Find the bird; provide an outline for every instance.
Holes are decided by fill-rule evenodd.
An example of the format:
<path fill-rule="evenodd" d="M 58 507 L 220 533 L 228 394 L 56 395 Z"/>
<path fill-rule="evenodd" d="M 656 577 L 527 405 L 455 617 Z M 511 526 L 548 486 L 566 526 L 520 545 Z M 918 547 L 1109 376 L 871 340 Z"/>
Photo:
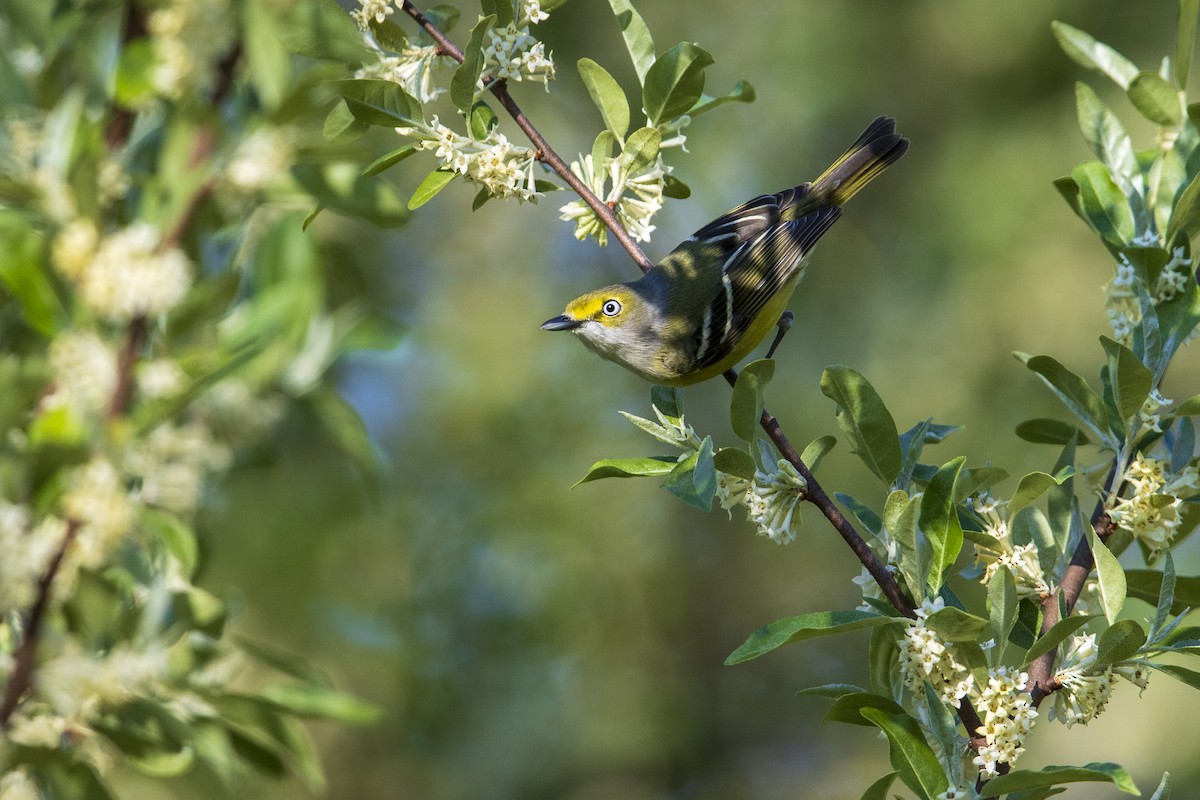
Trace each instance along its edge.
<path fill-rule="evenodd" d="M 598 288 L 569 301 L 563 313 L 541 324 L 543 330 L 572 332 L 592 351 L 655 384 L 688 387 L 729 370 L 757 347 L 774 327 L 779 330 L 768 354 L 769 358 L 793 319 L 785 309 L 806 267 L 805 260 L 819 239 L 839 217 L 844 203 L 908 151 L 909 140 L 897 133 L 893 117 L 878 116 L 846 151 L 815 180 L 746 201 L 693 233 L 638 280 Z"/>

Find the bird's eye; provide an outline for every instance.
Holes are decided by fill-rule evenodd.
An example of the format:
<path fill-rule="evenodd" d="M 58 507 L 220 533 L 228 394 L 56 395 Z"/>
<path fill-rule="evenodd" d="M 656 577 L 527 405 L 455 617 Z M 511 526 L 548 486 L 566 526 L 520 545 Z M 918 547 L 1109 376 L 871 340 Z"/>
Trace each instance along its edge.
<path fill-rule="evenodd" d="M 602 306 L 602 311 L 606 316 L 613 317 L 619 314 L 622 308 L 620 302 L 615 299 L 607 299 Z"/>

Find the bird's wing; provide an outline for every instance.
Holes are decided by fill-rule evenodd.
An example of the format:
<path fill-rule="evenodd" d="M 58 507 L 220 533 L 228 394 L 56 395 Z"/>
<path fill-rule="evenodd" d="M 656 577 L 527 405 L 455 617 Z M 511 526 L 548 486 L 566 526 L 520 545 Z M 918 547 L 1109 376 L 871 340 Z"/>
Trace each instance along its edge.
<path fill-rule="evenodd" d="M 696 369 L 718 363 L 732 352 L 764 306 L 795 274 L 806 254 L 840 215 L 841 209 L 835 205 L 818 205 L 797 218 L 781 219 L 783 213 L 797 205 L 808 187 L 804 185 L 778 193 L 755 198 L 701 229 L 694 237 L 710 245 L 719 245 L 723 260 L 719 288 L 705 312 L 703 323 L 697 331 Z"/>

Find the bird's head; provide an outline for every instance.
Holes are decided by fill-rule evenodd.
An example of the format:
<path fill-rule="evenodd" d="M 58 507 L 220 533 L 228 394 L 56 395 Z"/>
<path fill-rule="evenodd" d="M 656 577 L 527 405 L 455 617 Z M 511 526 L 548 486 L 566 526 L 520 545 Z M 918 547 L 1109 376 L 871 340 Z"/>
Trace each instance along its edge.
<path fill-rule="evenodd" d="M 617 284 L 588 292 L 569 302 L 563 314 L 546 321 L 540 326 L 545 330 L 569 330 L 580 336 L 583 341 L 602 355 L 620 361 L 627 361 L 632 353 L 643 350 L 649 338 L 653 336 L 654 308 L 650 301 L 628 284 Z"/>

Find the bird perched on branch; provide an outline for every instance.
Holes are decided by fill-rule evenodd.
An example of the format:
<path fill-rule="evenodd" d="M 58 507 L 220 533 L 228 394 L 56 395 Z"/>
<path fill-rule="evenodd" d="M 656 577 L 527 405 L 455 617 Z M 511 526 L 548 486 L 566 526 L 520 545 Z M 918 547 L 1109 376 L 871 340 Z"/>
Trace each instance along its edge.
<path fill-rule="evenodd" d="M 676 386 L 691 385 L 722 373 L 743 359 L 775 327 L 779 330 L 767 356 L 771 355 L 791 322 L 791 313 L 784 311 L 804 271 L 806 256 L 841 213 L 841 205 L 905 153 L 910 141 L 895 132 L 895 119 L 881 116 L 871 123 L 851 147 L 814 181 L 750 200 L 698 230 L 638 280 L 595 289 L 569 302 L 563 314 L 542 323 L 543 330 L 572 330 L 589 349 L 655 383 Z"/>

